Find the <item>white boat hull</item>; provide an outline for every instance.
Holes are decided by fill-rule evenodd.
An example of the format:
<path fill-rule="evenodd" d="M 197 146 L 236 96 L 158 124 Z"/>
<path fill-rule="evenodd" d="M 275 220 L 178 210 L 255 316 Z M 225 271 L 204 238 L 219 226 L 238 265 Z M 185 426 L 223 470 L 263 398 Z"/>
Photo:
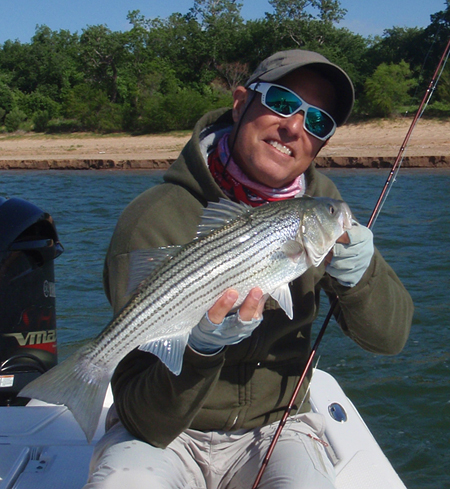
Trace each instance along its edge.
<path fill-rule="evenodd" d="M 92 443 L 88 445 L 84 434 L 67 407 L 51 405 L 33 400 L 25 407 L 0 407 L 0 489 L 51 489 L 55 488 L 80 489 L 86 482 L 90 460 L 95 443 L 103 435 L 105 417 L 112 400 L 110 389 L 106 397 L 100 423 Z M 335 466 L 337 475 L 336 485 L 338 489 L 405 489 L 404 485 L 383 453 L 354 406 L 344 393 L 334 378 L 321 370 L 316 370 L 311 387 L 311 402 L 313 410 L 324 414 L 326 421 L 325 437 L 329 445 L 327 449 L 330 458 Z M 329 411 L 336 417 L 346 413 L 347 421 L 335 421 Z"/>

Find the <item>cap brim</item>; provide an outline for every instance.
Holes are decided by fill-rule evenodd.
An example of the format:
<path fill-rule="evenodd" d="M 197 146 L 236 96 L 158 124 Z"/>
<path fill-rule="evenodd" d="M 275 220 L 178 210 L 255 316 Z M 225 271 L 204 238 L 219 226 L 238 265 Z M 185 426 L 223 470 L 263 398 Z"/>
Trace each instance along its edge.
<path fill-rule="evenodd" d="M 276 82 L 290 73 L 300 68 L 308 67 L 317 71 L 325 78 L 331 82 L 336 90 L 336 101 L 337 105 L 334 117 L 338 126 L 344 124 L 350 115 L 354 104 L 354 87 L 348 75 L 338 66 L 330 62 L 325 58 L 317 53 L 312 52 L 302 51 L 303 60 L 299 61 L 295 61 L 286 56 L 286 52 L 282 53 L 285 57 L 280 57 L 278 64 L 282 65 L 272 69 L 268 66 L 266 71 L 261 70 L 261 66 L 254 72 L 245 85 L 247 87 L 252 83 L 256 81 L 271 82 Z"/>

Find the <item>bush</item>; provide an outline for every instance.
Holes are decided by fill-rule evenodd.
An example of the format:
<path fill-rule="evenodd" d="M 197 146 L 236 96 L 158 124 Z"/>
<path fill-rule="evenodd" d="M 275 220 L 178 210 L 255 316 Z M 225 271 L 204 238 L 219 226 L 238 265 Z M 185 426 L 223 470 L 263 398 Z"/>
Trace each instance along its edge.
<path fill-rule="evenodd" d="M 6 112 L 10 112 L 12 109 L 14 105 L 14 98 L 12 90 L 3 82 L 0 79 L 0 109 L 2 109 Z"/>
<path fill-rule="evenodd" d="M 412 75 L 409 66 L 410 65 L 403 61 L 398 64 L 389 64 L 383 63 L 377 67 L 373 75 L 366 80 L 364 91 L 364 107 L 367 111 L 368 115 L 373 116 L 389 117 L 395 114 L 401 106 L 408 104 L 410 100 L 409 91 L 416 85 L 416 81 L 410 78 Z"/>
<path fill-rule="evenodd" d="M 232 99 L 230 94 L 220 94 L 220 92 L 212 91 L 203 94 L 191 89 L 182 89 L 174 93 L 165 94 L 157 93 L 149 97 L 142 101 L 138 125 L 140 132 L 165 132 L 175 130 L 179 130 L 192 129 L 195 124 L 206 112 L 222 107 L 231 106 Z"/>
<path fill-rule="evenodd" d="M 68 133 L 75 132 L 83 130 L 82 129 L 78 121 L 74 119 L 53 119 L 48 121 L 46 131 L 48 133 Z"/>
<path fill-rule="evenodd" d="M 80 126 L 87 130 L 101 132 L 112 132 L 121 131 L 123 119 L 122 114 L 122 107 L 109 101 L 106 93 L 99 89 L 95 89 L 87 85 L 77 85 L 69 94 L 67 99 L 66 112 L 69 117 L 77 120 Z"/>
<path fill-rule="evenodd" d="M 44 110 L 36 113 L 33 116 L 34 131 L 37 132 L 45 132 L 47 129 L 50 118 L 48 111 Z"/>
<path fill-rule="evenodd" d="M 20 129 L 26 120 L 26 114 L 18 108 L 15 108 L 5 116 L 5 125 L 7 132 L 14 132 Z"/>
<path fill-rule="evenodd" d="M 59 104 L 53 100 L 49 97 L 39 92 L 34 92 L 29 94 L 23 94 L 17 102 L 18 107 L 25 112 L 29 118 L 34 118 L 35 114 L 45 112 L 48 114 L 49 119 L 56 118 L 59 114 Z"/>
<path fill-rule="evenodd" d="M 450 103 L 446 103 L 438 101 L 436 101 L 428 106 L 425 111 L 424 114 L 425 117 L 434 117 L 444 119 L 450 118 Z"/>

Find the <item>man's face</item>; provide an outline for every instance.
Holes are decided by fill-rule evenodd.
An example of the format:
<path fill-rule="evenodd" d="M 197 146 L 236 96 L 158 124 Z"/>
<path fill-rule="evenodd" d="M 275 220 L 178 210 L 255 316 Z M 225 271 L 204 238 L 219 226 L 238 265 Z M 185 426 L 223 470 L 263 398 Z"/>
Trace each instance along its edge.
<path fill-rule="evenodd" d="M 303 126 L 304 113 L 301 111 L 288 118 L 281 117 L 261 104 L 260 94 L 253 92 L 242 87 L 238 87 L 234 93 L 233 116 L 235 123 L 231 136 L 230 145 L 234 159 L 243 171 L 253 180 L 274 188 L 282 187 L 290 183 L 307 169 L 318 152 L 325 143 L 306 132 Z M 311 70 L 302 68 L 275 82 L 292 90 L 307 102 L 323 109 L 329 113 L 333 113 L 335 96 L 335 92 L 331 83 L 319 74 Z M 255 97 L 244 114 L 244 109 L 254 95 Z M 237 123 L 243 114 L 243 119 L 239 128 Z"/>

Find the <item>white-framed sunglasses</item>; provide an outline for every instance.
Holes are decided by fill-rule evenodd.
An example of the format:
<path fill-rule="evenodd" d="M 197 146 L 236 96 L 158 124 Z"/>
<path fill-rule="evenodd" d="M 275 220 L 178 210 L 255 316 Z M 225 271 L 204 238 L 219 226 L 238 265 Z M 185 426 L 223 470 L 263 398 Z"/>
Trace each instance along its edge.
<path fill-rule="evenodd" d="M 292 116 L 300 111 L 304 111 L 303 126 L 308 133 L 322 141 L 329 139 L 335 132 L 337 125 L 332 116 L 322 109 L 316 106 L 310 105 L 297 94 L 289 89 L 280 85 L 264 82 L 251 83 L 248 88 L 261 94 L 261 103 L 276 114 L 286 118 Z"/>

